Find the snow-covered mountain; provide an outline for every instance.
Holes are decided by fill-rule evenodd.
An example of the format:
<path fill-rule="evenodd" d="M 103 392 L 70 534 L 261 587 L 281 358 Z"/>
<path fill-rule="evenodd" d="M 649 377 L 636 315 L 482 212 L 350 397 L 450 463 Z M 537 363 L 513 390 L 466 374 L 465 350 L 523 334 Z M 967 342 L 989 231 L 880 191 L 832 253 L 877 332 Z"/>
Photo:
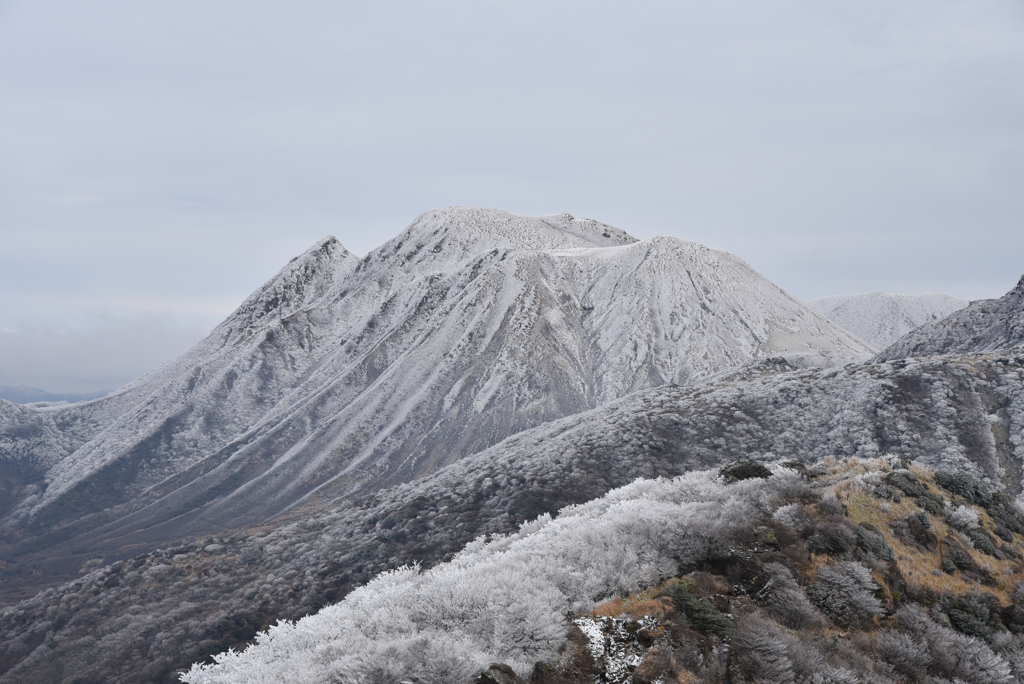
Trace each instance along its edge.
<path fill-rule="evenodd" d="M 944 354 L 959 354 L 1016 348 L 1024 345 L 1024 275 L 1015 287 L 1000 299 L 979 300 L 943 319 L 923 326 L 909 333 L 881 352 L 877 358 L 883 360 Z"/>
<path fill-rule="evenodd" d="M 883 349 L 910 331 L 920 326 L 943 318 L 969 304 L 967 300 L 939 293 L 910 295 L 874 292 L 859 294 L 827 296 L 807 301 L 808 306 L 849 332 L 879 349 Z"/>
<path fill-rule="evenodd" d="M 782 291 L 730 254 L 666 236 L 640 241 L 609 225 L 565 215 L 533 218 L 487 209 L 451 208 L 427 212 L 395 238 L 359 260 L 330 237 L 295 259 L 191 351 L 103 399 L 69 407 L 26 407 L 0 402 L 0 462 L 6 483 L 0 506 L 7 558 L 52 547 L 48 561 L 73 570 L 83 550 L 111 558 L 186 535 L 253 525 L 309 500 L 331 500 L 421 477 L 518 432 L 651 386 L 690 383 L 755 360 L 782 356 L 795 365 L 830 365 L 868 357 L 872 350 Z"/>

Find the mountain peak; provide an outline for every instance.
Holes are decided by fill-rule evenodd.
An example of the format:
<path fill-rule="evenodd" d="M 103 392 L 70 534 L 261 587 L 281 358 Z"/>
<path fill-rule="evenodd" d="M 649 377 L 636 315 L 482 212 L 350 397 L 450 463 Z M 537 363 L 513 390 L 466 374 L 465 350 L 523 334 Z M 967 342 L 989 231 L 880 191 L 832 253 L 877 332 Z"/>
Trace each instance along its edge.
<path fill-rule="evenodd" d="M 939 320 L 968 305 L 968 300 L 934 292 L 912 295 L 877 292 L 870 293 L 826 296 L 806 302 L 808 306 L 848 331 L 879 349 L 885 348 L 912 330 L 929 323 Z"/>
<path fill-rule="evenodd" d="M 228 321 L 242 320 L 251 325 L 274 313 L 281 319 L 300 309 L 308 306 L 324 295 L 339 276 L 355 267 L 358 260 L 334 236 L 326 236 L 302 253 L 292 259 L 272 278 L 247 298 L 230 317 Z"/>
<path fill-rule="evenodd" d="M 445 207 L 424 212 L 400 234 L 372 252 L 369 258 L 379 257 L 387 259 L 397 257 L 406 262 L 445 262 L 455 264 L 473 256 L 494 250 L 539 250 L 614 246 L 630 244 L 638 241 L 621 229 L 590 219 L 578 219 L 569 214 L 535 217 L 523 216 L 491 208 L 469 207 Z"/>

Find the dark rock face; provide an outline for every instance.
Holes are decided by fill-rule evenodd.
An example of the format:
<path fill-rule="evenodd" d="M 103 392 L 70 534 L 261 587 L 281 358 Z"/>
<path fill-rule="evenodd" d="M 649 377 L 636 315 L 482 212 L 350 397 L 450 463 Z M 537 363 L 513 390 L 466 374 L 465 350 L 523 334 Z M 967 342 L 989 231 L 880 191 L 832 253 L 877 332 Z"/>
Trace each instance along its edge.
<path fill-rule="evenodd" d="M 999 299 L 977 301 L 939 321 L 924 325 L 912 331 L 881 352 L 874 360 L 880 361 L 945 354 L 960 354 L 991 351 L 1019 347 L 1024 344 L 1024 275 L 1015 288 Z"/>

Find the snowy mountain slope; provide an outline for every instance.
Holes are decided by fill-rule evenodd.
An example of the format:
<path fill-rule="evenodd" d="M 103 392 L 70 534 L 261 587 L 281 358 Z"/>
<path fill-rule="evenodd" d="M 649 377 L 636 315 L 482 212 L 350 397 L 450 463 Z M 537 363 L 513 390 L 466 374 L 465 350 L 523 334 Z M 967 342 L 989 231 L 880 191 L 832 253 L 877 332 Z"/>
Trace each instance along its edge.
<path fill-rule="evenodd" d="M 910 295 L 875 292 L 861 294 L 828 296 L 806 301 L 808 306 L 860 339 L 879 349 L 885 348 L 910 331 L 920 326 L 943 318 L 969 304 L 968 300 L 937 293 Z"/>
<path fill-rule="evenodd" d="M 195 462 L 202 454 L 218 448 L 251 424 L 252 417 L 272 406 L 309 370 L 310 358 L 302 358 L 303 346 L 278 335 L 283 319 L 321 295 L 333 279 L 356 261 L 337 241 L 328 238 L 290 262 L 280 273 L 247 299 L 238 310 L 188 353 L 158 368 L 104 398 L 72 406 L 20 407 L 0 401 L 0 468 L 19 471 L 28 490 L 43 490 L 20 498 L 14 511 L 7 511 L 0 530 L 13 530 L 49 497 L 68 489 L 58 484 L 61 480 L 76 482 L 119 461 L 121 469 L 99 485 L 78 492 L 79 503 L 69 502 L 63 515 L 70 518 L 124 500 Z"/>
<path fill-rule="evenodd" d="M 1016 286 L 1004 296 L 998 299 L 976 301 L 946 318 L 926 325 L 909 333 L 881 352 L 877 358 L 883 360 L 944 354 L 957 354 L 1015 348 L 1024 345 L 1024 275 Z"/>
<path fill-rule="evenodd" d="M 2 528 L 16 544 L 2 554 L 10 559 L 29 546 L 95 532 L 115 546 L 86 548 L 106 556 L 119 548 L 262 522 L 317 492 L 334 497 L 422 476 L 526 428 L 579 412 L 640 389 L 668 383 L 685 384 L 755 359 L 782 356 L 802 365 L 840 363 L 867 356 L 872 350 L 784 293 L 732 255 L 669 237 L 637 241 L 614 227 L 565 215 L 532 219 L 487 209 L 452 208 L 427 212 L 402 233 L 360 261 L 332 239 L 324 240 L 286 267 L 189 353 L 101 400 L 76 407 L 27 410 L 52 438 L 30 458 L 9 429 L 3 433 L 11 444 L 0 463 L 26 458 L 35 480 L 19 476 Z M 20 424 L 12 412 L 5 425 Z"/>
<path fill-rule="evenodd" d="M 417 561 L 430 565 L 449 557 L 481 534 L 513 532 L 522 521 L 570 504 L 586 502 L 639 478 L 669 477 L 741 458 L 815 460 L 826 458 L 889 456 L 972 473 L 1015 497 L 1021 492 L 1021 436 L 1024 432 L 1024 357 L 1016 350 L 995 353 L 853 365 L 841 369 L 759 373 L 754 368 L 732 380 L 695 387 L 666 386 L 639 392 L 587 412 L 524 431 L 423 478 L 342 502 L 309 500 L 279 520 L 274 527 L 236 536 L 218 535 L 112 566 L 27 601 L 0 617 L 0 661 L 10 668 L 0 682 L 17 682 L 60 661 L 88 681 L 159 681 L 162 673 L 201 659 L 213 647 L 251 638 L 244 625 L 262 629 L 278 619 L 302 616 L 326 600 L 336 600 L 383 570 Z M 61 628 L 53 648 L 42 643 L 61 610 L 80 619 Z M 103 633 L 102 649 L 89 635 Z"/>

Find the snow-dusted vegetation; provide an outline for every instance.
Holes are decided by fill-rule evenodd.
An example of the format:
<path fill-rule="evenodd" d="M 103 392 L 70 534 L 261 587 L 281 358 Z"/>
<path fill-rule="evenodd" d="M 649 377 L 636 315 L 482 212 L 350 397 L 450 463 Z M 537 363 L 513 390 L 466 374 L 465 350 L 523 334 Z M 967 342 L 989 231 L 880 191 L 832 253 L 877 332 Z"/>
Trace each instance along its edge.
<path fill-rule="evenodd" d="M 427 571 L 406 567 L 384 574 L 317 615 L 274 627 L 242 654 L 231 652 L 217 657 L 217 667 L 195 667 L 185 680 L 193 683 L 234 682 L 308 682 L 337 681 L 359 684 L 376 681 L 377 673 L 390 669 L 396 679 L 415 677 L 432 682 L 465 680 L 494 661 L 508 663 L 521 674 L 529 674 L 536 661 L 555 659 L 565 636 L 564 614 L 589 610 L 601 599 L 628 594 L 656 583 L 728 544 L 734 530 L 773 512 L 771 498 L 802 487 L 799 473 L 779 468 L 772 480 L 752 479 L 727 486 L 716 471 L 700 471 L 669 480 L 642 480 L 612 492 L 596 501 L 564 509 L 555 520 L 546 515 L 523 525 L 517 533 L 475 541 L 451 561 Z"/>
<path fill-rule="evenodd" d="M 114 564 L 36 596 L 0 614 L 0 662 L 11 668 L 0 682 L 50 682 L 53 670 L 75 671 L 87 682 L 173 681 L 174 670 L 243 643 L 279 619 L 297 619 L 329 601 L 338 601 L 379 573 L 419 561 L 427 567 L 451 556 L 481 533 L 506 534 L 541 513 L 594 499 L 639 477 L 670 477 L 736 459 L 783 456 L 810 462 L 832 455 L 870 457 L 886 454 L 936 468 L 971 473 L 995 489 L 1013 485 L 1015 456 L 1024 426 L 1024 355 L 1012 351 L 959 358 L 914 359 L 828 370 L 786 371 L 788 366 L 757 368 L 704 387 L 660 387 L 517 435 L 492 448 L 439 470 L 435 475 L 336 506 L 312 508 L 274 529 L 208 537 Z M 974 490 L 950 480 L 965 496 Z M 67 621 L 54 630 L 55 615 Z"/>
<path fill-rule="evenodd" d="M 275 625 L 244 652 L 218 654 L 215 665 L 197 665 L 182 678 L 191 684 L 296 682 L 466 684 L 486 670 L 479 682 L 585 683 L 752 682 L 811 684 L 921 681 L 1008 684 L 1024 679 L 1024 596 L 1016 588 L 1024 577 L 1024 514 L 970 475 L 959 478 L 982 496 L 965 499 L 949 476 L 941 489 L 924 469 L 905 470 L 898 463 L 849 459 L 814 466 L 741 463 L 718 470 L 694 472 L 673 479 L 639 480 L 586 504 L 568 507 L 555 519 L 545 515 L 510 534 L 477 539 L 450 561 L 425 571 L 407 566 L 383 574 L 339 603 L 303 620 Z M 999 529 L 1010 540 L 987 548 L 953 526 L 970 507 L 977 530 Z"/>
<path fill-rule="evenodd" d="M 685 385 L 753 360 L 784 355 L 799 365 L 834 365 L 868 358 L 873 350 L 797 301 L 731 254 L 667 236 L 639 241 L 611 225 L 570 216 L 523 217 L 492 209 L 456 207 L 427 211 L 399 235 L 360 259 L 328 237 L 291 261 L 192 350 L 103 399 L 77 406 L 39 408 L 0 404 L 0 466 L 13 480 L 0 513 L 0 531 L 26 535 L 37 529 L 74 528 L 78 546 L 99 555 L 138 542 L 137 529 L 160 530 L 164 539 L 144 538 L 148 545 L 254 524 L 295 504 L 312 491 L 346 496 L 419 477 L 525 429 L 586 410 L 641 389 L 671 383 Z"/>

